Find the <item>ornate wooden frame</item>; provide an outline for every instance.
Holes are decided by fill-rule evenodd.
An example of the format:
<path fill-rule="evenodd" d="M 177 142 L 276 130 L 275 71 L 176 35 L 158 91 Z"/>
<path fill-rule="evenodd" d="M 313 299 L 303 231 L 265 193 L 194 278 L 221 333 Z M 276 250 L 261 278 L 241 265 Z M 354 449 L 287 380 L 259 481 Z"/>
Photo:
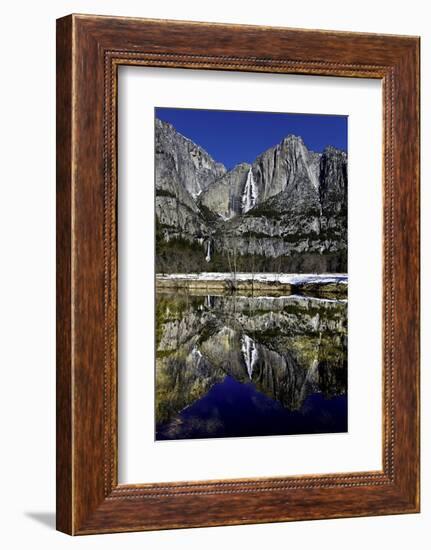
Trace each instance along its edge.
<path fill-rule="evenodd" d="M 123 18 L 73 15 L 57 20 L 57 529 L 70 534 L 79 534 L 312 519 L 419 512 L 419 38 L 414 37 Z M 116 145 L 116 111 L 117 67 L 124 64 L 146 66 L 359 77 L 383 80 L 384 122 L 384 193 L 383 414 L 383 471 L 200 482 L 118 485 L 117 476 L 117 362 Z"/>

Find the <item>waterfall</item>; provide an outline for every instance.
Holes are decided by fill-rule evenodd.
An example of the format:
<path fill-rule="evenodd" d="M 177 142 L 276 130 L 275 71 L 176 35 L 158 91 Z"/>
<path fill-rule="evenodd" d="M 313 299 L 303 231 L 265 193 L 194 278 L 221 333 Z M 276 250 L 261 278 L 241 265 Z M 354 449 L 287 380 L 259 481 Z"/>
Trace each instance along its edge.
<path fill-rule="evenodd" d="M 210 295 L 206 295 L 204 300 L 205 306 L 206 308 L 210 309 L 213 307 L 214 303 L 214 297 Z"/>
<path fill-rule="evenodd" d="M 252 374 L 256 363 L 258 358 L 258 353 L 257 348 L 254 342 L 248 335 L 244 335 L 241 339 L 241 349 L 247 369 L 248 375 L 250 380 L 252 380 Z"/>
<path fill-rule="evenodd" d="M 207 245 L 206 257 L 205 258 L 206 262 L 210 262 L 211 260 L 211 240 L 208 240 Z"/>
<path fill-rule="evenodd" d="M 255 206 L 257 199 L 257 188 L 254 179 L 251 167 L 250 168 L 248 174 L 241 201 L 242 208 L 242 212 L 245 213 Z"/>

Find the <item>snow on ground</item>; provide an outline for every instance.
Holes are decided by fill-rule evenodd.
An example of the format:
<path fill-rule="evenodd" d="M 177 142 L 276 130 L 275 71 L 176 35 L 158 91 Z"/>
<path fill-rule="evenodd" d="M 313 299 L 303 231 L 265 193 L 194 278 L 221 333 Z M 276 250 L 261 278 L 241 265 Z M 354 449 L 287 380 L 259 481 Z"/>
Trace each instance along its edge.
<path fill-rule="evenodd" d="M 305 295 L 291 294 L 280 296 L 270 296 L 261 294 L 257 294 L 259 295 L 253 296 L 253 300 L 258 304 L 261 302 L 272 302 L 276 304 L 286 304 L 294 302 L 301 303 L 309 302 L 338 303 L 348 303 L 348 300 L 344 298 L 343 299 L 333 298 L 325 298 L 314 296 Z M 244 296 L 240 296 L 236 299 L 247 301 L 251 297 Z"/>
<path fill-rule="evenodd" d="M 172 280 L 179 279 L 186 280 L 209 281 L 219 281 L 236 279 L 238 281 L 248 281 L 253 280 L 256 282 L 263 282 L 285 284 L 292 284 L 315 283 L 319 284 L 330 283 L 348 284 L 348 274 L 291 274 L 269 273 L 237 273 L 235 277 L 232 273 L 204 272 L 199 273 L 159 274 L 155 277 L 160 280 Z"/>

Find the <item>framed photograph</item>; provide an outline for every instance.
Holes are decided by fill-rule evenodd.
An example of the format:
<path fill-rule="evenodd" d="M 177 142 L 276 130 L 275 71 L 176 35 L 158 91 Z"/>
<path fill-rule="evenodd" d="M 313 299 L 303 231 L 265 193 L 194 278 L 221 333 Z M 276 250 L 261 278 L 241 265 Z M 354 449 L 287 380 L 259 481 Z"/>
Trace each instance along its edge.
<path fill-rule="evenodd" d="M 57 20 L 57 529 L 72 535 L 98 533 L 419 512 L 419 37 L 75 15 Z"/>

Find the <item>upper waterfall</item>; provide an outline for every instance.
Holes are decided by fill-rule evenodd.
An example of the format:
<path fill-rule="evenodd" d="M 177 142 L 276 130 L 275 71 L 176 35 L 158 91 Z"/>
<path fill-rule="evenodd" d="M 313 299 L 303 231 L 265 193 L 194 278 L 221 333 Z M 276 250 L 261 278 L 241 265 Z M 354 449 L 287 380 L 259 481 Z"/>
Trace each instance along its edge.
<path fill-rule="evenodd" d="M 242 207 L 242 212 L 245 213 L 249 211 L 256 204 L 258 192 L 257 191 L 257 187 L 254 179 L 253 174 L 251 167 L 250 167 L 245 185 L 244 190 L 241 201 Z"/>

